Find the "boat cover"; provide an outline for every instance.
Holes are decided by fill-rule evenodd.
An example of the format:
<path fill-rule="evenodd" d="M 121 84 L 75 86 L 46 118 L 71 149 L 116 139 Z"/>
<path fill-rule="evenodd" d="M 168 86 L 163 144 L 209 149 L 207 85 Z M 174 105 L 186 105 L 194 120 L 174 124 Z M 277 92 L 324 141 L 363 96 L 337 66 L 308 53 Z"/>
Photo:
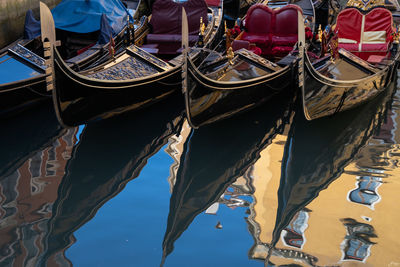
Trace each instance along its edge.
<path fill-rule="evenodd" d="M 35 19 L 33 14 L 32 10 L 28 10 L 25 17 L 24 37 L 26 39 L 33 39 L 40 35 L 41 30 L 40 26 L 40 22 Z"/>
<path fill-rule="evenodd" d="M 100 24 L 102 13 L 106 14 L 110 25 L 115 33 L 118 33 L 124 26 L 129 13 L 123 4 L 118 0 L 64 0 L 52 10 L 56 28 L 77 33 L 86 33 L 100 30 Z"/>
<path fill-rule="evenodd" d="M 127 10 L 120 0 L 64 0 L 54 8 L 52 12 L 56 28 L 72 32 L 81 33 L 87 33 L 101 30 L 102 15 L 105 13 L 108 23 L 111 27 L 113 35 L 115 35 L 120 32 L 126 23 L 128 15 L 133 22 L 133 20 Z M 31 38 L 36 37 L 40 35 L 40 22 L 34 19 L 32 12 L 30 9 L 27 13 L 25 23 L 25 34 Z"/>
<path fill-rule="evenodd" d="M 200 17 L 204 18 L 202 19 L 206 26 L 208 22 L 207 11 L 207 3 L 203 0 L 188 0 L 187 2 L 179 3 L 175 2 L 171 0 L 156 0 L 152 7 L 152 17 L 150 23 L 152 26 L 152 34 L 181 34 L 182 8 L 185 8 L 188 20 L 189 34 L 192 35 L 192 34 L 197 35 L 199 30 L 200 22 Z"/>
<path fill-rule="evenodd" d="M 193 45 L 197 41 L 200 24 L 200 17 L 206 26 L 208 22 L 207 8 L 208 10 L 207 4 L 205 0 L 188 0 L 187 2 L 177 3 L 171 0 L 156 0 L 152 7 L 152 17 L 149 23 L 152 25 L 152 33 L 147 35 L 147 44 L 157 45 L 158 53 L 163 54 L 171 54 L 180 53 L 178 51 L 181 47 L 182 37 L 181 39 L 182 19 L 182 8 L 184 8 L 187 14 L 189 33 L 189 45 Z"/>
<path fill-rule="evenodd" d="M 109 23 L 107 15 L 103 13 L 101 17 L 100 28 L 100 32 L 98 42 L 100 44 L 105 44 L 109 42 L 110 40 L 110 38 L 113 34 L 114 36 L 113 31 Z"/>

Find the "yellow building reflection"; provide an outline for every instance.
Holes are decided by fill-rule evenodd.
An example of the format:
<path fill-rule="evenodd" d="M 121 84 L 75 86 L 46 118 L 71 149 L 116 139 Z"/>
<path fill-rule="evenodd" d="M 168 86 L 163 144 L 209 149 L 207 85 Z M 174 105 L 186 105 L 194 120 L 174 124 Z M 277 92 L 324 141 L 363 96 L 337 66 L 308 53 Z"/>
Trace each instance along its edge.
<path fill-rule="evenodd" d="M 400 266 L 400 258 L 399 247 L 400 234 L 395 227 L 400 220 L 400 206 L 394 202 L 400 190 L 399 152 L 398 137 L 390 134 L 394 132 L 398 119 L 393 112 L 389 112 L 379 136 L 373 136 L 346 165 L 342 173 L 328 184 L 326 188 L 319 191 L 318 195 L 296 213 L 286 228 L 281 231 L 278 242 L 270 254 L 270 263 L 279 266 L 289 264 L 297 264 L 303 266 Z M 254 238 L 254 244 L 249 250 L 249 257 L 253 259 L 265 260 L 269 251 L 269 246 L 272 240 L 278 212 L 278 191 L 280 186 L 282 158 L 287 137 L 282 134 L 275 138 L 274 142 L 261 153 L 261 158 L 254 164 L 254 201 L 251 206 L 251 214 L 248 219 L 250 231 Z M 363 136 L 357 136 L 355 143 Z M 349 153 L 345 148 L 342 153 Z"/>

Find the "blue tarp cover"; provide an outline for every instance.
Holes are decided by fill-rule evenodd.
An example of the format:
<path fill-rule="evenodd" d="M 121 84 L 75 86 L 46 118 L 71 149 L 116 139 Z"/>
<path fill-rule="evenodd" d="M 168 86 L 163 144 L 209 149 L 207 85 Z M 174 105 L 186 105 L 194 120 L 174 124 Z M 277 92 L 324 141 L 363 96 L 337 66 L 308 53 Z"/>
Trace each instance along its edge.
<path fill-rule="evenodd" d="M 40 22 L 35 19 L 33 14 L 32 10 L 28 10 L 26 14 L 25 21 L 24 34 L 24 38 L 27 39 L 33 39 L 40 35 L 41 29 Z"/>
<path fill-rule="evenodd" d="M 99 44 L 105 44 L 109 42 L 112 35 L 112 29 L 110 25 L 109 24 L 107 16 L 104 13 L 101 18 L 101 24 L 100 28 L 101 28 L 98 41 Z"/>
<path fill-rule="evenodd" d="M 124 5 L 118 0 L 64 0 L 56 6 L 52 11 L 53 16 L 56 28 L 68 31 L 80 33 L 86 33 L 100 30 L 100 25 L 102 14 L 106 14 L 109 24 L 113 31 L 113 35 L 117 34 L 123 27 L 126 24 L 128 12 Z"/>

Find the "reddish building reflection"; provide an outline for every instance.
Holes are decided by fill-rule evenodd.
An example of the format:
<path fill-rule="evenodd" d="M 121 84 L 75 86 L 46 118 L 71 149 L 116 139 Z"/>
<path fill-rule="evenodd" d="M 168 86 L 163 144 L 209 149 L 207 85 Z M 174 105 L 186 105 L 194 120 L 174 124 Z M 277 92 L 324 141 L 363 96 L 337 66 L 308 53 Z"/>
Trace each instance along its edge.
<path fill-rule="evenodd" d="M 49 230 L 48 221 L 52 215 L 52 207 L 54 202 L 57 198 L 58 187 L 65 173 L 65 167 L 71 156 L 73 146 L 76 142 L 76 136 L 77 128 L 71 128 L 44 149 L 39 151 L 23 163 L 16 171 L 0 180 L 0 237 L 0 265 L 5 266 L 36 266 L 46 251 L 46 237 Z M 52 266 L 59 265 L 71 265 L 66 258 L 63 257 L 58 259 L 50 259 L 48 264 Z"/>

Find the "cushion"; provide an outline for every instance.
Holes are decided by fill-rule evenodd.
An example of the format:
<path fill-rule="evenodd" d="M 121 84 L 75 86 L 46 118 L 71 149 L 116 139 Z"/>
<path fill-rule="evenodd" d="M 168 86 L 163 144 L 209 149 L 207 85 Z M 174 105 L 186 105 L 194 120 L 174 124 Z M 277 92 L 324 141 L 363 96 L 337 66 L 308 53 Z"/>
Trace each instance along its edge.
<path fill-rule="evenodd" d="M 269 34 L 257 34 L 244 32 L 242 36 L 241 40 L 245 40 L 250 42 L 251 43 L 263 43 L 270 42 L 271 38 Z"/>
<path fill-rule="evenodd" d="M 361 46 L 361 51 L 367 51 L 371 52 L 375 51 L 379 52 L 384 51 L 388 51 L 388 45 L 390 44 L 386 43 L 370 44 L 365 44 L 364 42 Z"/>
<path fill-rule="evenodd" d="M 386 31 L 364 31 L 362 37 L 362 42 L 365 43 L 385 43 L 387 38 L 387 34 Z"/>
<path fill-rule="evenodd" d="M 349 8 L 341 11 L 337 17 L 337 21 L 335 30 L 336 30 L 339 39 L 343 39 L 342 38 L 359 42 L 361 37 L 361 31 L 362 19 L 363 15 L 357 9 L 353 8 Z"/>
<path fill-rule="evenodd" d="M 389 37 L 392 32 L 392 22 L 393 20 L 391 12 L 384 8 L 375 8 L 366 14 L 364 15 L 354 8 L 348 8 L 340 12 L 337 18 L 337 24 L 336 29 L 339 39 L 339 47 L 354 52 L 358 51 L 357 55 L 366 60 L 370 55 L 370 52 L 377 52 L 381 54 L 388 51 L 389 47 Z M 361 32 L 363 26 L 364 31 Z M 367 52 L 366 55 L 362 53 Z"/>
<path fill-rule="evenodd" d="M 367 61 L 371 63 L 380 63 L 385 57 L 386 56 L 372 55 L 368 57 Z"/>
<path fill-rule="evenodd" d="M 359 44 L 357 43 L 339 43 L 338 46 L 339 48 L 343 48 L 351 52 L 355 51 L 359 51 Z"/>
<path fill-rule="evenodd" d="M 370 56 L 382 56 L 386 57 L 391 53 L 387 51 L 376 52 L 378 51 L 371 51 L 369 52 L 351 52 L 355 55 L 361 58 L 362 59 L 367 61 Z"/>
<path fill-rule="evenodd" d="M 289 46 L 276 46 L 272 48 L 271 52 L 273 56 L 280 57 L 288 55 L 293 49 L 293 47 Z"/>
<path fill-rule="evenodd" d="M 293 47 L 296 43 L 298 38 L 297 33 L 296 35 L 284 36 L 272 36 L 272 45 L 275 46 L 289 46 Z"/>
<path fill-rule="evenodd" d="M 392 15 L 390 11 L 384 8 L 375 8 L 369 12 L 365 15 L 365 19 L 364 32 L 374 32 L 378 36 L 380 31 L 382 35 L 382 31 L 386 33 L 386 36 L 385 41 L 387 41 L 392 32 L 392 22 L 393 20 Z"/>
<path fill-rule="evenodd" d="M 246 15 L 245 27 L 245 31 L 252 34 L 264 34 L 269 33 L 273 30 L 271 28 L 272 22 L 272 18 L 273 10 L 267 6 L 262 4 L 255 4 L 250 7 Z"/>
<path fill-rule="evenodd" d="M 298 19 L 297 17 L 298 11 L 302 12 L 300 8 L 296 5 L 287 5 L 275 11 L 274 32 L 275 35 L 295 35 L 297 36 L 298 31 L 298 27 L 294 26 L 298 24 Z"/>
<path fill-rule="evenodd" d="M 213 6 L 218 7 L 220 4 L 220 0 L 206 0 L 208 6 Z"/>
<path fill-rule="evenodd" d="M 355 44 L 358 42 L 356 40 L 344 38 L 338 38 L 338 42 L 340 43 L 344 43 Z"/>
<path fill-rule="evenodd" d="M 198 34 L 200 23 L 200 17 L 203 17 L 203 22 L 207 25 L 208 21 L 207 10 L 207 3 L 203 0 L 189 0 L 186 2 L 181 3 L 177 3 L 171 0 L 156 0 L 152 7 L 152 17 L 149 23 L 151 24 L 152 28 L 152 33 L 157 34 L 181 34 L 182 8 L 183 6 L 187 14 L 189 30 L 189 34 Z"/>
<path fill-rule="evenodd" d="M 261 50 L 261 55 L 283 56 L 290 52 L 297 41 L 298 37 L 297 30 L 298 32 L 297 24 L 298 20 L 297 16 L 298 12 L 302 12 L 301 8 L 295 5 L 290 4 L 279 9 L 274 10 L 263 4 L 256 4 L 249 8 L 246 16 L 245 25 L 245 30 L 240 39 L 254 44 Z M 275 50 L 272 48 L 277 46 Z"/>
<path fill-rule="evenodd" d="M 249 41 L 241 40 L 234 40 L 232 43 L 232 50 L 235 51 L 236 51 L 243 48 L 248 49 L 250 48 L 250 43 Z"/>
<path fill-rule="evenodd" d="M 253 46 L 251 47 L 250 47 L 249 51 L 250 51 L 257 55 L 261 55 L 262 53 L 262 51 L 259 47 Z"/>

